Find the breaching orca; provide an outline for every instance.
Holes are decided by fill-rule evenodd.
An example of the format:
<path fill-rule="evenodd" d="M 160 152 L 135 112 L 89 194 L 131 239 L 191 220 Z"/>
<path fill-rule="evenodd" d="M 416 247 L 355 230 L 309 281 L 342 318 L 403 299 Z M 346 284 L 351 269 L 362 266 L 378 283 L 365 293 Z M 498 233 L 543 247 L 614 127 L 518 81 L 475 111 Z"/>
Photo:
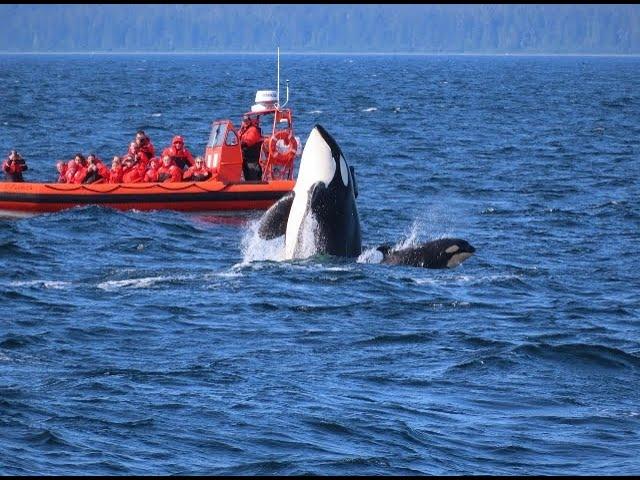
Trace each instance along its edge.
<path fill-rule="evenodd" d="M 313 254 L 324 254 L 351 258 L 359 256 L 362 252 L 360 223 L 356 203 L 358 193 L 353 168 L 348 166 L 338 144 L 322 126 L 317 124 L 311 132 L 303 150 L 299 171 L 294 190 L 275 203 L 261 218 L 258 233 L 261 238 L 269 240 L 285 234 L 285 259 L 303 258 Z M 468 242 L 458 239 L 440 239 L 415 247 L 393 250 L 391 246 L 384 245 L 377 248 L 383 255 L 382 263 L 417 266 L 427 268 L 437 268 L 456 267 L 476 250 Z M 312 231 L 310 239 L 304 235 Z"/>
<path fill-rule="evenodd" d="M 303 150 L 299 171 L 294 190 L 271 207 L 262 218 L 258 234 L 263 238 L 270 239 L 285 234 L 285 259 L 302 258 L 310 253 L 326 254 L 344 257 L 357 257 L 362 251 L 360 224 L 355 198 L 357 194 L 353 170 L 347 164 L 337 143 L 321 125 L 316 125 L 311 132 Z M 310 227 L 314 233 L 309 239 L 304 235 Z M 306 228 L 307 222 L 311 222 L 311 226 Z"/>

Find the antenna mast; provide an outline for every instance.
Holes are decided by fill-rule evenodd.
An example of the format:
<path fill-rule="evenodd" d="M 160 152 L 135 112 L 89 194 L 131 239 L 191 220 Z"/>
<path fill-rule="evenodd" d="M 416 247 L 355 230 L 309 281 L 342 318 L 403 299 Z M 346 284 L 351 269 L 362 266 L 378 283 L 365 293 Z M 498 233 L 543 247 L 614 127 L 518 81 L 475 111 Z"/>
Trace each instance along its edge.
<path fill-rule="evenodd" d="M 279 98 L 280 84 L 280 49 L 281 48 L 277 47 L 277 104 L 279 108 L 280 106 Z"/>

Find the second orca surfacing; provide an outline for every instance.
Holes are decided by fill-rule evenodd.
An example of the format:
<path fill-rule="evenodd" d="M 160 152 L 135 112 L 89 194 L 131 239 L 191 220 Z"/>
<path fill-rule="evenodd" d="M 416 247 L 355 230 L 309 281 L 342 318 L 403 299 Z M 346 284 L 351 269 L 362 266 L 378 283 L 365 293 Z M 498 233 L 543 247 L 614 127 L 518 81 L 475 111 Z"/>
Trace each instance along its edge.
<path fill-rule="evenodd" d="M 356 200 L 358 193 L 353 169 L 347 165 L 341 150 L 335 139 L 318 123 L 311 132 L 303 151 L 297 180 L 293 191 L 279 200 L 261 218 L 258 230 L 259 237 L 269 240 L 285 235 L 285 259 L 305 258 L 311 254 L 324 254 L 350 258 L 358 257 L 362 253 L 361 232 Z M 391 246 L 383 245 L 377 248 L 383 255 L 381 263 L 431 268 L 453 268 L 471 256 L 476 250 L 467 241 L 460 239 L 443 238 L 413 247 L 395 250 Z M 305 235 L 305 224 L 313 222 L 309 229 L 313 232 L 312 239 Z"/>

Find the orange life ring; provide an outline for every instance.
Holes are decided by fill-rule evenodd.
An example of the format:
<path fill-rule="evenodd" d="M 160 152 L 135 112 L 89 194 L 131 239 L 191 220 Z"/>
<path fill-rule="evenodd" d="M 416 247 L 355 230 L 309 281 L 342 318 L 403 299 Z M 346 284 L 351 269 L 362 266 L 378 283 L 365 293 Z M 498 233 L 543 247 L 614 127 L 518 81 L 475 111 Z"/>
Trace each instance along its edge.
<path fill-rule="evenodd" d="M 297 151 L 297 142 L 292 133 L 286 130 L 280 130 L 272 135 L 269 141 L 269 145 L 268 149 L 270 160 L 280 163 L 288 163 L 293 159 Z M 277 147 L 277 143 L 282 140 L 287 148 L 284 152 L 280 151 Z"/>

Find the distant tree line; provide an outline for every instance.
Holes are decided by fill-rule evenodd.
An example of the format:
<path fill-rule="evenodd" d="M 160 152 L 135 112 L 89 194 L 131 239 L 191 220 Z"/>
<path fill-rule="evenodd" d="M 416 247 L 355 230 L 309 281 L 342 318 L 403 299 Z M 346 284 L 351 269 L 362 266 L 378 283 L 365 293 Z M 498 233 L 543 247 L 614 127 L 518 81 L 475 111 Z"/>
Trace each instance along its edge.
<path fill-rule="evenodd" d="M 229 5 L 139 5 L 86 5 L 31 5 L 0 5 L 3 27 L 0 31 L 0 52 L 52 52 L 87 51 L 122 52 L 133 51 L 166 52 L 271 52 L 279 45 L 284 52 L 380 52 L 449 53 L 612 53 L 619 54 L 640 53 L 640 5 L 393 5 L 385 4 L 359 5 L 263 5 L 259 4 Z"/>

